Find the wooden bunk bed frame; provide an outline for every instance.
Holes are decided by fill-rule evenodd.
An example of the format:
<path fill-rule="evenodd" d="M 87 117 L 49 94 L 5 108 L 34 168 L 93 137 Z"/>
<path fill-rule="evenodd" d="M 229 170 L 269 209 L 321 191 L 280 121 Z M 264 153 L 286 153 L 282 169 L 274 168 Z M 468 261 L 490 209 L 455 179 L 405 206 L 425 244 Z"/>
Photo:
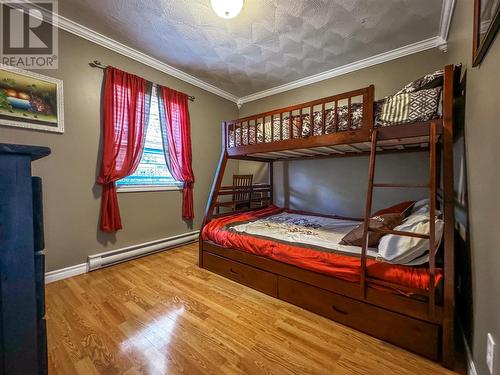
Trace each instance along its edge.
<path fill-rule="evenodd" d="M 273 202 L 273 165 L 274 161 L 370 155 L 369 184 L 366 205 L 364 243 L 361 253 L 360 283 L 355 283 L 297 267 L 236 249 L 224 247 L 210 241 L 199 240 L 199 266 L 262 292 L 306 309 L 421 355 L 441 362 L 446 368 L 454 368 L 454 199 L 453 176 L 453 116 L 454 100 L 461 95 L 458 69 L 449 64 L 444 73 L 442 118 L 425 122 L 383 127 L 374 127 L 374 85 L 353 91 L 228 122 L 222 124 L 222 152 L 201 229 L 213 218 L 231 214 L 236 212 L 213 213 L 220 206 L 227 206 L 227 202 L 220 202 L 219 197 L 231 197 L 242 188 L 235 186 L 221 186 L 228 159 L 252 160 L 269 163 L 269 184 L 245 187 L 253 193 L 260 192 L 260 197 L 251 199 L 253 203 L 268 204 Z M 428 291 L 404 288 L 397 284 L 369 278 L 366 271 L 366 243 L 373 188 L 428 188 L 431 201 L 431 230 L 437 202 L 443 214 L 444 232 L 441 245 L 444 278 L 438 287 L 434 288 L 436 261 L 434 253 L 430 251 L 429 272 L 431 283 Z M 429 185 L 413 185 L 373 183 L 376 153 L 430 151 Z M 357 130 L 337 131 L 325 135 L 325 106 L 331 105 L 337 117 L 339 103 L 347 101 L 349 114 L 348 122 L 351 126 L 351 104 L 358 97 L 362 98 L 363 114 L 361 125 Z M 303 136 L 302 125 L 304 111 L 310 113 L 322 111 L 321 135 Z M 290 119 L 299 113 L 299 130 L 295 139 Z M 380 290 L 380 286 L 416 293 L 411 296 Z M 272 128 L 270 140 L 265 137 L 265 124 L 268 118 Z M 284 126 L 290 126 L 289 139 L 284 139 Z M 314 131 L 313 116 L 309 115 L 310 133 Z M 257 138 L 258 126 L 262 126 L 263 139 Z M 434 243 L 434 230 L 426 237 Z M 437 186 L 436 181 L 441 182 L 441 187 Z"/>

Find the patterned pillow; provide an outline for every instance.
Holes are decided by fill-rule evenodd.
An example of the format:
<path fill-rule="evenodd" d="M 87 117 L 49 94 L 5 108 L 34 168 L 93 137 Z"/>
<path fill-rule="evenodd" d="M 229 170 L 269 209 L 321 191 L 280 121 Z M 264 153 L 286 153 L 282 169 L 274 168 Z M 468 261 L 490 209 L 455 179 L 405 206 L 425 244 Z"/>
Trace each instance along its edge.
<path fill-rule="evenodd" d="M 338 131 L 342 131 L 355 130 L 360 128 L 363 116 L 363 108 L 362 103 L 351 103 L 351 125 L 349 129 L 348 122 L 349 117 L 348 110 L 348 106 L 346 105 L 342 106 L 338 108 Z"/>
<path fill-rule="evenodd" d="M 399 94 L 415 92 L 421 90 L 434 88 L 439 87 L 443 85 L 444 70 L 438 70 L 434 72 L 426 75 L 420 78 L 409 83 L 396 93 L 397 96 Z"/>
<path fill-rule="evenodd" d="M 362 127 L 363 113 L 363 103 L 351 103 L 351 124 L 349 128 L 348 124 L 349 114 L 347 105 L 337 107 L 337 114 L 338 122 L 336 131 L 341 131 L 356 130 Z M 325 109 L 325 134 L 329 134 L 335 132 L 335 111 L 332 109 Z M 314 112 L 313 133 L 312 135 L 322 135 L 322 113 L 318 111 Z M 309 114 L 305 114 L 303 118 L 302 137 L 304 138 L 311 135 Z"/>
<path fill-rule="evenodd" d="M 377 121 L 378 125 L 385 126 L 397 125 L 407 123 L 430 120 L 439 117 L 441 87 L 432 89 L 422 90 L 414 92 L 397 94 L 387 98 L 379 110 L 377 116 Z"/>

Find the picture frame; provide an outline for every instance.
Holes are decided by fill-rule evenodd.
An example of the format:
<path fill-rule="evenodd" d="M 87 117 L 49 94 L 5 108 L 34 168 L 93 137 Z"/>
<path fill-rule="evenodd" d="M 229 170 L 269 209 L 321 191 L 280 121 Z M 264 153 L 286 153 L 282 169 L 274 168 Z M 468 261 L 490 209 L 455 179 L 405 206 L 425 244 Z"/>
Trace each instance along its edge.
<path fill-rule="evenodd" d="M 64 133 L 64 115 L 63 84 L 62 80 L 40 74 L 4 64 L 0 64 L 0 126 L 6 126 L 24 128 L 49 132 L 60 133 Z"/>
<path fill-rule="evenodd" d="M 480 65 L 493 41 L 500 27 L 500 0 L 474 0 L 474 11 L 473 34 L 472 66 L 475 67 Z"/>

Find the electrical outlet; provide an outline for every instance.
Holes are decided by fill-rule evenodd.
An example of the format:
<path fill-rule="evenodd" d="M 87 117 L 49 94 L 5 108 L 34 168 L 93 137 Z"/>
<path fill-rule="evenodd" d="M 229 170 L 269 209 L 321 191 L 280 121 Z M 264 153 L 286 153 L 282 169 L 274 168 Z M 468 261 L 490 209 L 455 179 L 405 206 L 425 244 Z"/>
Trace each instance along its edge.
<path fill-rule="evenodd" d="M 486 361 L 486 363 L 488 368 L 491 375 L 493 375 L 494 367 L 494 363 L 495 345 L 496 345 L 491 334 L 489 332 L 487 335 Z"/>

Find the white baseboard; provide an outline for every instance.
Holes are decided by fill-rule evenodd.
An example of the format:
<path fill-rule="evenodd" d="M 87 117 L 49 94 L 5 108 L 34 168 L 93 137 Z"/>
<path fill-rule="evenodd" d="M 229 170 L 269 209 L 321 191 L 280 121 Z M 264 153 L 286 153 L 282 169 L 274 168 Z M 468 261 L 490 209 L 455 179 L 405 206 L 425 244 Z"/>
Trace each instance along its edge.
<path fill-rule="evenodd" d="M 87 265 L 88 263 L 88 270 L 91 271 L 139 257 L 182 245 L 188 243 L 196 241 L 199 235 L 199 231 L 195 231 L 175 236 L 126 247 L 88 256 Z"/>
<path fill-rule="evenodd" d="M 46 284 L 67 278 L 79 275 L 87 272 L 87 263 L 83 263 L 76 265 L 72 266 L 61 269 L 48 272 L 45 275 L 45 282 Z"/>
<path fill-rule="evenodd" d="M 115 264 L 175 247 L 188 243 L 196 241 L 199 235 L 199 231 L 194 231 L 185 234 L 148 242 L 119 249 L 112 250 L 107 252 L 100 253 L 89 256 L 87 262 L 61 269 L 48 272 L 45 275 L 45 282 L 49 283 L 78 275 L 104 267 Z"/>

